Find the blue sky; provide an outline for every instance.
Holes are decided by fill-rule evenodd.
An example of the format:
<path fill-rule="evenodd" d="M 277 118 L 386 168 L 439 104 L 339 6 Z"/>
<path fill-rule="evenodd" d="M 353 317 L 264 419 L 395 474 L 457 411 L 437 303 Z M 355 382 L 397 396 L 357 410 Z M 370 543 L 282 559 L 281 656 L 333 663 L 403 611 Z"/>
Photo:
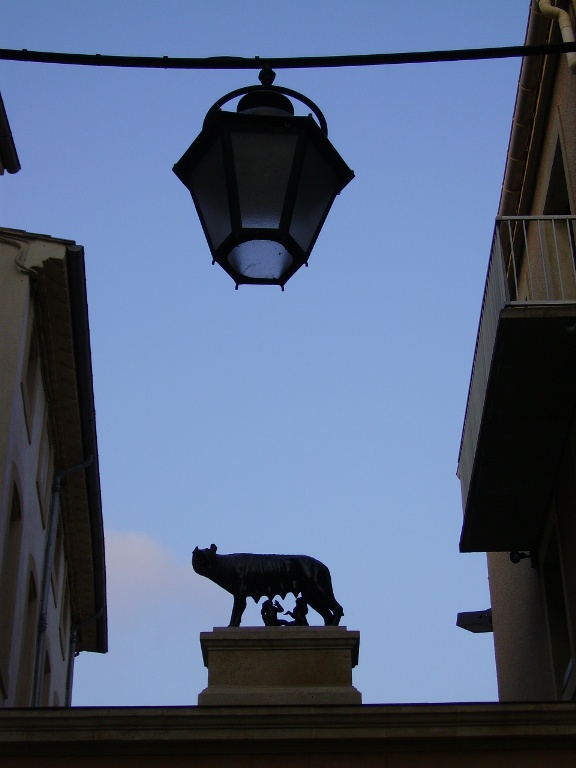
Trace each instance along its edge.
<path fill-rule="evenodd" d="M 485 557 L 457 552 L 462 515 L 456 465 L 476 331 L 493 226 L 498 204 L 520 63 L 513 60 L 340 69 L 278 70 L 276 84 L 303 92 L 318 104 L 328 120 L 330 139 L 357 176 L 336 200 L 306 269 L 298 272 L 285 288 L 240 287 L 211 261 L 189 194 L 170 170 L 199 132 L 206 110 L 224 93 L 256 82 L 256 71 L 150 71 L 0 62 L 0 85 L 23 170 L 0 183 L 1 225 L 75 240 L 85 247 L 108 571 L 109 654 L 80 654 L 75 669 L 74 705 L 193 704 L 206 681 L 197 634 L 228 623 L 232 598 L 191 571 L 190 550 L 216 543 L 220 552 L 250 551 L 311 554 L 328 564 L 347 627 L 361 632 L 360 662 L 353 679 L 365 702 L 483 701 L 496 698 L 492 637 L 456 629 L 456 612 L 489 606 Z M 469 2 L 414 0 L 406 4 L 371 1 L 151 0 L 48 0 L 3 0 L 0 48 L 153 56 L 309 56 L 515 45 L 524 42 L 529 0 Z M 244 623 L 260 623 L 259 609 L 250 605 Z"/>

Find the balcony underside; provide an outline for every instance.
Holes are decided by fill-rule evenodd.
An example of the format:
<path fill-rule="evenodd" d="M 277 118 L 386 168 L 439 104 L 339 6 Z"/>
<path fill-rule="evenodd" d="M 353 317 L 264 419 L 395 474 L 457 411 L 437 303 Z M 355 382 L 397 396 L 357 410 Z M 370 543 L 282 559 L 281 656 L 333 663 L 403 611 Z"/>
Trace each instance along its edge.
<path fill-rule="evenodd" d="M 500 313 L 489 378 L 466 506 L 460 548 L 462 552 L 531 550 L 535 548 L 549 503 L 560 460 L 576 404 L 576 327 L 576 303 L 507 305 Z"/>

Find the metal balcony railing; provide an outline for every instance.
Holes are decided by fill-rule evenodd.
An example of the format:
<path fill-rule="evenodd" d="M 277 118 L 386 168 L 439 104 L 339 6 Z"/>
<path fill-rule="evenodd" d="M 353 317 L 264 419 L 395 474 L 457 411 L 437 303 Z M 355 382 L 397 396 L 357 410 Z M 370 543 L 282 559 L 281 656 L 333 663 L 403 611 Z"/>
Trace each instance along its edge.
<path fill-rule="evenodd" d="M 538 304 L 576 303 L 576 216 L 531 216 L 527 217 L 501 217 L 496 221 L 475 349 L 458 464 L 458 473 L 461 483 L 463 503 L 466 503 L 477 445 L 491 364 L 501 310 L 506 306 Z"/>

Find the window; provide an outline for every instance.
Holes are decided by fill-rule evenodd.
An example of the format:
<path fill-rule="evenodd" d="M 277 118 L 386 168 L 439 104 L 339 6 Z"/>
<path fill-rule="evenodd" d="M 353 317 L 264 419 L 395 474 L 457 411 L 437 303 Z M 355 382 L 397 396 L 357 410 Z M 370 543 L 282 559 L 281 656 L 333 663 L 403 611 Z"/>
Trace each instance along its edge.
<path fill-rule="evenodd" d="M 3 625 L 0 634 L 0 693 L 4 698 L 8 698 L 10 660 L 15 611 L 18 592 L 18 581 L 21 552 L 22 526 L 22 516 L 20 498 L 16 484 L 13 487 L 9 518 L 6 525 L 4 542 L 0 567 L 0 613 Z"/>
<path fill-rule="evenodd" d="M 34 670 L 38 615 L 38 599 L 36 581 L 32 572 L 30 571 L 28 580 L 27 601 L 22 637 L 16 694 L 14 706 L 30 706 L 32 697 L 32 690 Z"/>
<path fill-rule="evenodd" d="M 64 584 L 64 588 L 62 598 L 59 629 L 60 645 L 63 660 L 65 660 L 68 651 L 70 623 L 70 616 L 69 593 L 68 581 L 66 580 Z"/>
<path fill-rule="evenodd" d="M 28 433 L 29 442 L 31 442 L 32 436 L 34 413 L 35 408 L 37 391 L 40 378 L 40 365 L 36 335 L 33 330 L 30 336 L 27 364 L 24 378 L 22 384 L 22 391 L 26 424 Z"/>
<path fill-rule="evenodd" d="M 571 211 L 562 151 L 559 139 L 556 146 L 543 212 L 546 215 L 570 215 Z"/>
<path fill-rule="evenodd" d="M 43 528 L 45 528 L 49 510 L 51 498 L 52 460 L 52 449 L 48 432 L 47 416 L 44 421 L 40 442 L 36 480 L 36 487 Z"/>
<path fill-rule="evenodd" d="M 547 273 L 546 278 L 549 282 L 552 298 L 563 300 L 576 300 L 576 254 L 574 232 L 574 222 L 556 219 L 548 222 L 543 234 L 540 238 L 540 243 L 547 256 Z M 563 157 L 560 141 L 558 139 L 552 164 L 543 212 L 546 216 L 571 216 L 571 209 Z"/>
<path fill-rule="evenodd" d="M 58 593 L 60 581 L 60 575 L 62 560 L 63 546 L 64 548 L 63 537 L 63 532 L 61 519 L 59 514 L 58 520 L 54 550 L 53 561 L 51 571 L 51 586 L 54 605 L 56 608 L 58 600 Z"/>

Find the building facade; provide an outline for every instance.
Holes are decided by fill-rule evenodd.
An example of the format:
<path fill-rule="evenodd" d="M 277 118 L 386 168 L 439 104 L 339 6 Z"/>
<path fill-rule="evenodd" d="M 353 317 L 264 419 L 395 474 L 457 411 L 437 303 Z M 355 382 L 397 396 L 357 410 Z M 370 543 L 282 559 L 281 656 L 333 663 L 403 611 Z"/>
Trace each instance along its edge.
<path fill-rule="evenodd" d="M 74 656 L 81 650 L 106 652 L 107 632 L 104 546 L 83 249 L 74 242 L 0 228 L 0 488 L 0 707 L 63 706 L 70 703 Z"/>
<path fill-rule="evenodd" d="M 487 551 L 498 686 L 501 701 L 576 699 L 576 316 L 576 82 L 573 56 L 525 57 L 522 65 L 500 203 L 493 239 L 467 405 L 458 467 L 464 510 L 461 551 Z M 562 42 L 560 26 L 575 28 L 574 2 L 556 4 L 532 2 L 526 39 L 528 45 Z"/>

